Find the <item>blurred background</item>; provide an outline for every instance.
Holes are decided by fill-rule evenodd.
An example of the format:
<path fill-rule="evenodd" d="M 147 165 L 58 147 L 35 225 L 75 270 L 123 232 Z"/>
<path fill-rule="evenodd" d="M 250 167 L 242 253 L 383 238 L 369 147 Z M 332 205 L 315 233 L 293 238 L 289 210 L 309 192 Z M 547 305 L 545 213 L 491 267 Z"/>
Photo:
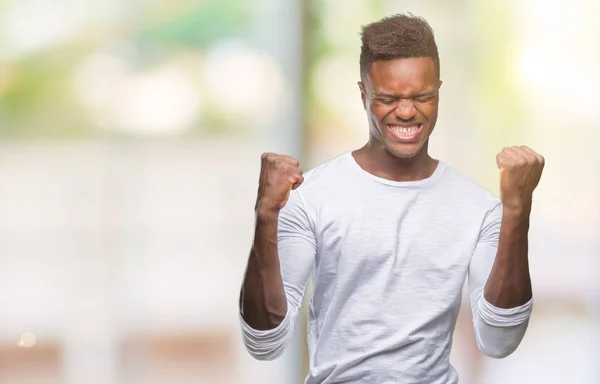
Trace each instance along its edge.
<path fill-rule="evenodd" d="M 600 150 L 600 3 L 596 0 L 426 1 L 344 0 L 87 0 L 0 0 L 0 383 L 131 384 L 136 383 L 302 383 L 307 368 L 305 311 L 294 344 L 275 362 L 256 362 L 243 350 L 237 316 L 238 295 L 253 234 L 253 210 L 261 152 L 280 152 L 300 158 L 304 171 L 367 141 L 367 126 L 356 83 L 359 79 L 360 26 L 388 15 L 406 11 L 425 17 L 434 29 L 440 51 L 442 80 L 440 116 L 431 144 L 431 153 L 496 193 L 499 185 L 494 155 L 506 145 L 527 144 L 545 156 L 547 163 L 542 182 L 536 191 L 530 239 L 530 259 L 536 302 L 529 329 L 520 349 L 504 360 L 487 359 L 477 351 L 465 299 L 457 327 L 452 358 L 464 384 L 566 383 L 591 384 L 600 382 Z"/>

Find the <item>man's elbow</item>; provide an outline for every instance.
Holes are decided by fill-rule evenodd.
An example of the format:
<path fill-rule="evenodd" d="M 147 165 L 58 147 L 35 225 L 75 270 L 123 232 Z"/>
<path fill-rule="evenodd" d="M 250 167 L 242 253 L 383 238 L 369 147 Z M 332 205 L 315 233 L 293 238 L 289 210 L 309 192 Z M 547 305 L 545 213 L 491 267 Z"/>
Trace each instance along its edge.
<path fill-rule="evenodd" d="M 511 323 L 501 318 L 492 319 L 492 323 L 487 322 L 480 316 L 474 324 L 476 332 L 476 338 L 479 349 L 483 354 L 491 358 L 500 359 L 507 357 L 516 351 L 524 337 L 528 326 L 528 316 L 517 323 Z"/>
<path fill-rule="evenodd" d="M 285 347 L 272 348 L 266 349 L 258 350 L 251 348 L 246 344 L 246 349 L 249 354 L 255 359 L 259 361 L 272 361 L 277 359 L 283 354 Z"/>
<path fill-rule="evenodd" d="M 481 352 L 488 357 L 496 359 L 502 359 L 507 357 L 513 353 L 516 349 L 509 350 L 485 349 L 481 349 Z"/>
<path fill-rule="evenodd" d="M 505 358 L 509 356 L 514 352 L 515 352 L 519 345 L 520 341 L 519 342 L 507 344 L 499 345 L 487 345 L 479 343 L 478 344 L 479 349 L 485 356 L 496 359 L 501 359 Z"/>
<path fill-rule="evenodd" d="M 254 359 L 264 361 L 271 361 L 276 359 L 282 355 L 285 349 L 288 344 L 293 333 L 293 320 L 289 317 L 285 317 L 276 328 L 265 330 L 258 330 L 251 328 L 240 316 L 242 328 L 242 339 L 246 350 Z"/>

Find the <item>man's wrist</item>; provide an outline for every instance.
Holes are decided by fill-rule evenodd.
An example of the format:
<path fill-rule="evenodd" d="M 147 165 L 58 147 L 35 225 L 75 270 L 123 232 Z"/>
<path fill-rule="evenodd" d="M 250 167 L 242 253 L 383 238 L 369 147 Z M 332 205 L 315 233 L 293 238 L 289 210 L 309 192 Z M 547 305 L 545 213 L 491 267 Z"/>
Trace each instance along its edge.
<path fill-rule="evenodd" d="M 256 218 L 259 222 L 267 222 L 277 220 L 279 215 L 280 210 L 276 205 L 270 204 L 266 201 L 259 201 L 256 206 L 255 210 L 255 214 Z"/>
<path fill-rule="evenodd" d="M 511 200 L 502 202 L 503 206 L 503 213 L 508 216 L 518 216 L 529 215 L 531 211 L 532 205 L 532 199 L 520 199 L 518 200 Z"/>

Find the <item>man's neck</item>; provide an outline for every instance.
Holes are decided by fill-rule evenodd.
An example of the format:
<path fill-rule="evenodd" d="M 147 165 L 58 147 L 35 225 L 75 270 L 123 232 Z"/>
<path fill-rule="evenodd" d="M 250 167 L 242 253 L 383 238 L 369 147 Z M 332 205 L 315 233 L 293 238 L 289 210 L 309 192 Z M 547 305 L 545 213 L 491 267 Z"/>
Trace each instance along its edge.
<path fill-rule="evenodd" d="M 400 158 L 391 154 L 383 148 L 377 143 L 370 142 L 361 148 L 352 152 L 352 154 L 358 165 L 366 171 L 378 177 L 394 181 L 416 181 L 425 179 L 431 176 L 434 172 L 439 162 L 431 158 L 427 151 L 427 142 L 423 147 L 419 153 L 415 156 L 410 158 Z"/>

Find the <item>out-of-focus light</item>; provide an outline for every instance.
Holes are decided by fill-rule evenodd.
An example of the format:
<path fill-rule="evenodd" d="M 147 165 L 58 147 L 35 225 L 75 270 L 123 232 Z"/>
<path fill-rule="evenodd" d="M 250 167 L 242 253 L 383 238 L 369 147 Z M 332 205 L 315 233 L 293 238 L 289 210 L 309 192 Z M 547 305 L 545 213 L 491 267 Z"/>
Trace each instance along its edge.
<path fill-rule="evenodd" d="M 236 120 L 240 120 L 240 124 L 245 124 L 249 121 L 256 122 L 268 121 L 277 117 L 282 109 L 286 107 L 288 93 L 284 77 L 277 62 L 270 56 L 237 43 L 224 43 L 215 45 L 206 52 L 203 77 L 205 86 L 214 100 L 223 109 L 225 119 L 229 116 Z"/>
<path fill-rule="evenodd" d="M 66 0 L 55 0 L 51 1 L 39 0 L 20 0 L 9 2 L 0 14 L 0 57 L 13 58 L 29 54 L 41 50 L 50 48 L 67 40 L 76 37 L 78 32 L 89 22 L 95 20 L 109 20 L 118 18 L 122 8 L 129 6 L 127 2 L 116 0 L 81 2 Z"/>
<path fill-rule="evenodd" d="M 10 5 L 4 12 L 0 24 L 6 39 L 7 50 L 16 55 L 36 50 L 53 45 L 71 35 L 80 23 L 75 14 L 66 6 L 43 1 L 28 0 L 9 3 Z"/>
<path fill-rule="evenodd" d="M 124 83 L 118 94 L 115 95 L 115 100 L 113 104 L 115 121 L 115 128 L 124 131 L 141 134 L 175 134 L 186 130 L 198 112 L 199 102 L 199 96 L 186 75 L 175 68 L 165 68 L 136 77 Z"/>
<path fill-rule="evenodd" d="M 73 85 L 75 93 L 83 103 L 92 110 L 100 127 L 110 130 L 133 133 L 140 135 L 153 135 L 176 134 L 184 131 L 199 113 L 200 96 L 193 83 L 191 76 L 188 76 L 185 69 L 177 64 L 168 64 L 149 72 L 141 74 L 133 74 L 129 73 L 124 62 L 107 54 L 98 53 L 83 62 L 75 73 Z"/>
<path fill-rule="evenodd" d="M 592 126 L 600 119 L 600 110 L 596 106 L 596 91 L 600 86 L 600 72 L 592 67 L 593 61 L 572 60 L 572 57 L 577 57 L 584 54 L 573 49 L 569 53 L 569 47 L 565 46 L 564 50 L 558 47 L 548 47 L 536 44 L 524 47 L 521 53 L 517 57 L 517 71 L 523 91 L 535 105 L 537 110 L 543 110 L 560 118 L 567 116 L 571 123 L 577 122 Z M 566 73 L 570 81 L 556 81 L 556 79 L 565 78 Z"/>
<path fill-rule="evenodd" d="M 598 68 L 600 61 L 600 52 L 596 45 L 590 44 L 590 37 L 599 31 L 595 17 L 598 6 L 591 2 L 551 2 L 536 0 L 523 2 L 520 6 L 515 8 L 519 39 L 516 44 L 517 52 L 514 64 L 521 88 L 532 109 L 540 113 L 548 114 L 559 120 L 563 119 L 570 124 L 580 123 L 589 128 L 596 127 L 600 114 L 597 104 L 596 90 L 600 88 L 600 72 Z"/>
<path fill-rule="evenodd" d="M 522 52 L 518 59 L 518 73 L 522 81 L 527 83 L 529 86 L 540 87 L 546 87 L 549 76 L 556 70 L 552 68 L 553 64 L 546 62 L 548 58 L 541 53 L 537 52 L 530 48 L 527 50 Z"/>
<path fill-rule="evenodd" d="M 74 90 L 79 99 L 92 108 L 107 108 L 114 101 L 115 93 L 120 85 L 126 80 L 127 74 L 127 69 L 125 63 L 117 58 L 104 53 L 96 53 L 83 61 L 76 70 L 74 80 Z"/>
<path fill-rule="evenodd" d="M 22 334 L 18 344 L 19 347 L 28 348 L 35 346 L 36 342 L 36 338 L 34 334 L 29 332 L 27 332 Z"/>
<path fill-rule="evenodd" d="M 337 115 L 344 119 L 346 123 L 359 132 L 364 133 L 365 127 L 365 113 L 360 100 L 360 91 L 357 84 L 360 78 L 358 58 L 350 57 L 333 57 L 320 61 L 316 66 L 313 86 L 320 101 L 325 104 L 327 108 L 334 110 Z M 352 79 L 356 81 L 348 81 Z"/>

